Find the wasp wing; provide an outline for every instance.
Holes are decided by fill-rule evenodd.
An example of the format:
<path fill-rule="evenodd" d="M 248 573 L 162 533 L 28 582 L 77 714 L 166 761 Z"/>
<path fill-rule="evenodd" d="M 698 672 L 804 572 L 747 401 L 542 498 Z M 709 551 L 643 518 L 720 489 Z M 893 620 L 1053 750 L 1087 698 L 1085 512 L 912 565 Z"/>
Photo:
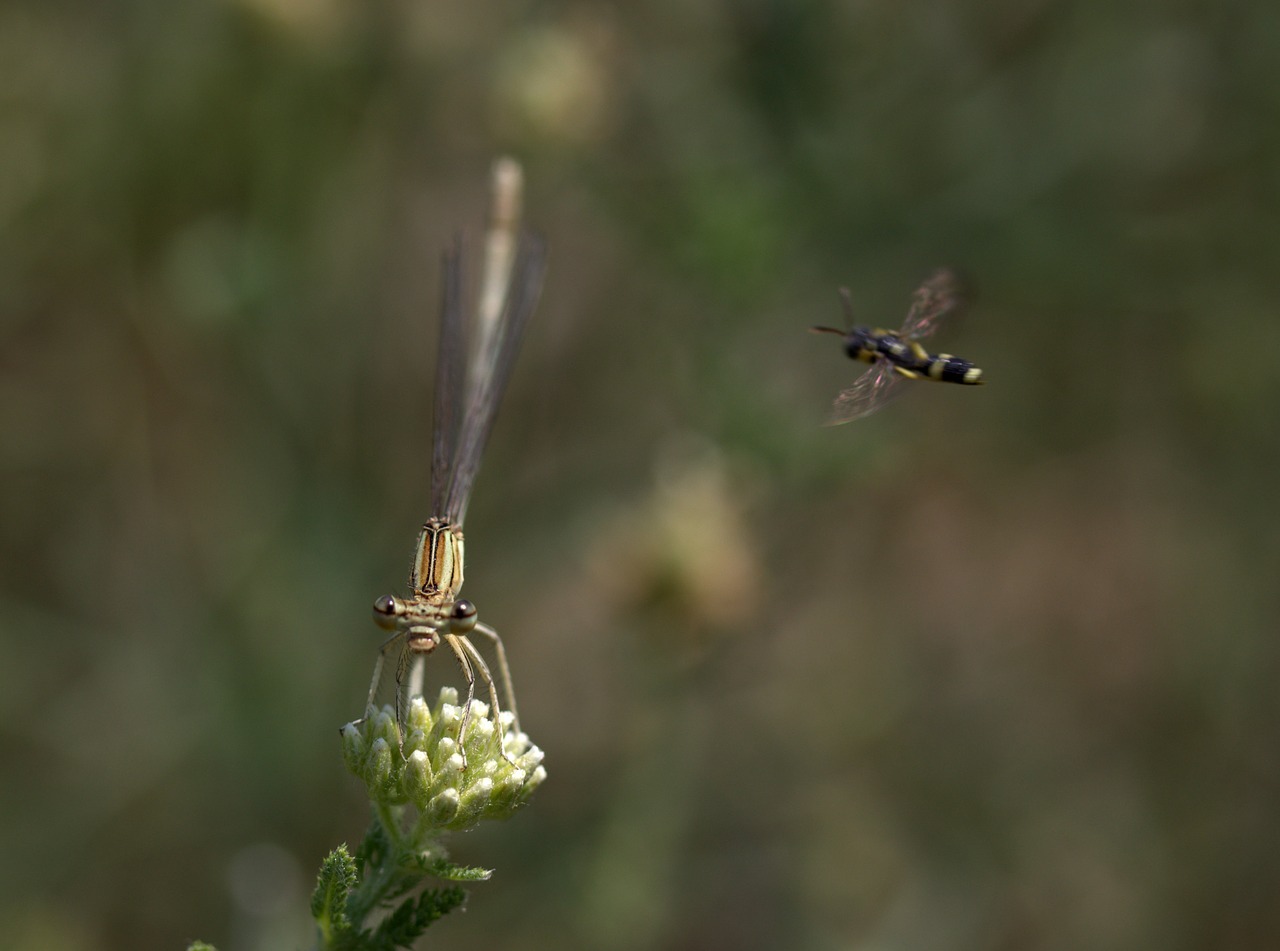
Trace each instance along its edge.
<path fill-rule="evenodd" d="M 836 425 L 849 422 L 873 413 L 901 393 L 903 377 L 896 372 L 892 363 L 886 360 L 880 360 L 836 397 L 826 425 Z"/>
<path fill-rule="evenodd" d="M 931 335 L 942 321 L 958 308 L 962 302 L 960 282 L 955 272 L 949 269 L 940 269 L 929 276 L 913 294 L 911 307 L 899 333 L 904 339 L 921 340 Z"/>

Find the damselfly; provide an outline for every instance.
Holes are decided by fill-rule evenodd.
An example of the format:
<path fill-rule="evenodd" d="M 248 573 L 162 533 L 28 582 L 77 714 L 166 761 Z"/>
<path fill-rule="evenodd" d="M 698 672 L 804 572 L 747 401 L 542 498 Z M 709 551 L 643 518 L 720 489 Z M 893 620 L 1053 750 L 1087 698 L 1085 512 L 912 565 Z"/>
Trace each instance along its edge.
<path fill-rule="evenodd" d="M 874 412 L 900 393 L 902 380 L 927 380 L 972 385 L 985 383 L 981 370 L 968 361 L 946 353 L 931 354 L 919 342 L 931 335 L 942 321 L 958 308 L 961 299 L 957 278 L 952 271 L 943 269 L 935 272 L 915 291 L 909 312 L 901 328 L 893 331 L 853 325 L 853 309 L 848 288 L 840 289 L 842 305 L 851 328 L 847 331 L 829 327 L 812 327 L 813 332 L 836 334 L 844 338 L 845 351 L 850 358 L 874 365 L 836 397 L 828 422 L 832 425 L 851 421 Z"/>
<path fill-rule="evenodd" d="M 404 679 L 412 664 L 444 643 L 452 650 L 467 682 L 467 699 L 457 741 L 462 751 L 478 678 L 488 688 L 495 725 L 500 706 L 492 672 L 471 638 L 476 633 L 493 642 L 507 708 L 516 717 L 516 705 L 506 653 L 497 630 L 479 621 L 475 605 L 458 596 L 463 583 L 464 541 L 462 526 L 481 457 L 516 357 L 522 333 L 538 301 L 547 258 L 543 241 L 519 228 L 521 170 L 509 158 L 495 163 L 491 217 L 485 243 L 484 266 L 474 320 L 469 317 L 464 286 L 464 262 L 459 239 L 444 253 L 442 311 L 435 383 L 431 478 L 431 516 L 422 527 L 410 571 L 410 596 L 384 595 L 373 604 L 374 622 L 392 633 L 380 647 L 369 694 L 370 707 L 380 686 L 386 655 L 399 646 L 396 674 L 396 711 L 400 723 Z"/>

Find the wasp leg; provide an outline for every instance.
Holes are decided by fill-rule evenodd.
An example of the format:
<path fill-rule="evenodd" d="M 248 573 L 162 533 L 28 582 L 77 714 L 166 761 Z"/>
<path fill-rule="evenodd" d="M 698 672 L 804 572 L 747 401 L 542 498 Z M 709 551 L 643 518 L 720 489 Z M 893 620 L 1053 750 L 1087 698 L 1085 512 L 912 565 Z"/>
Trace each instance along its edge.
<path fill-rule="evenodd" d="M 515 766 L 515 761 L 506 751 L 500 715 L 501 709 L 498 699 L 496 686 L 488 665 L 474 644 L 465 635 L 458 638 L 471 658 L 480 677 L 485 683 L 488 689 L 492 711 L 492 718 L 500 752 L 509 763 Z"/>
<path fill-rule="evenodd" d="M 461 645 L 463 639 L 455 634 L 445 634 L 444 639 L 455 653 L 467 681 L 467 695 L 459 728 L 457 741 L 459 753 L 465 769 L 467 758 L 464 744 L 471 715 L 471 709 L 475 691 L 475 673 L 470 658 Z"/>
<path fill-rule="evenodd" d="M 893 368 L 894 372 L 907 379 L 921 379 L 919 372 L 907 369 L 903 367 L 895 365 Z"/>
<path fill-rule="evenodd" d="M 502 679 L 506 705 L 504 709 L 510 710 L 513 717 L 513 730 L 517 733 L 521 732 L 512 679 L 503 642 L 500 636 L 495 629 L 484 623 L 477 623 L 475 631 L 484 635 L 493 642 L 498 663 L 498 668 Z"/>
<path fill-rule="evenodd" d="M 922 363 L 926 362 L 930 359 L 930 355 L 918 341 L 913 340 L 906 342 L 915 358 Z"/>

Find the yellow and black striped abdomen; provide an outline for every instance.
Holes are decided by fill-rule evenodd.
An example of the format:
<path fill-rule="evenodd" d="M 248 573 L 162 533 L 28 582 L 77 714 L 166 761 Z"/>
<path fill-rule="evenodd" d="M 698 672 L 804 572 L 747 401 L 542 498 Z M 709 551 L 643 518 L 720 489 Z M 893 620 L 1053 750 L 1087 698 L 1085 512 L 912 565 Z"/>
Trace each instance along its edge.
<path fill-rule="evenodd" d="M 411 585 L 415 592 L 428 596 L 443 594 L 452 600 L 463 585 L 464 549 L 464 537 L 460 528 L 442 519 L 431 519 L 424 525 L 420 534 L 410 580 Z"/>
<path fill-rule="evenodd" d="M 986 383 L 982 378 L 982 370 L 974 366 L 972 362 L 947 354 L 931 355 L 927 365 L 923 370 L 923 375 L 935 381 L 974 385 Z"/>

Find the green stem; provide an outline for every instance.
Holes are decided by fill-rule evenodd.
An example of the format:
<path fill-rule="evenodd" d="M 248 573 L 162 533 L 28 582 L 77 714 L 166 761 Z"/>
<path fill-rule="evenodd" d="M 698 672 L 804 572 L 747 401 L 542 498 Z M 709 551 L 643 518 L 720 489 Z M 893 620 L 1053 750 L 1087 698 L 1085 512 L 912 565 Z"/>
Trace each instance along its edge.
<path fill-rule="evenodd" d="M 421 847 L 421 851 L 433 851 L 439 847 L 439 833 L 431 834 L 434 824 L 425 813 L 420 813 L 413 827 L 409 837 L 410 843 L 427 843 Z"/>
<path fill-rule="evenodd" d="M 366 870 L 366 875 L 348 903 L 349 917 L 359 926 L 363 924 L 369 913 L 381 903 L 387 891 L 393 882 L 397 871 L 398 864 L 392 855 L 388 855 L 387 861 L 374 870 Z"/>
<path fill-rule="evenodd" d="M 403 849 L 403 838 L 400 828 L 399 818 L 393 806 L 380 802 L 373 803 L 379 821 L 386 834 L 393 851 L 398 852 Z"/>
<path fill-rule="evenodd" d="M 378 821 L 387 838 L 388 846 L 378 865 L 374 867 L 366 867 L 360 884 L 351 897 L 348 905 L 350 916 L 355 923 L 362 924 L 369 913 L 381 903 L 386 893 L 393 884 L 403 864 L 402 859 L 405 849 L 403 836 L 400 830 L 396 807 L 375 801 L 374 808 Z"/>

